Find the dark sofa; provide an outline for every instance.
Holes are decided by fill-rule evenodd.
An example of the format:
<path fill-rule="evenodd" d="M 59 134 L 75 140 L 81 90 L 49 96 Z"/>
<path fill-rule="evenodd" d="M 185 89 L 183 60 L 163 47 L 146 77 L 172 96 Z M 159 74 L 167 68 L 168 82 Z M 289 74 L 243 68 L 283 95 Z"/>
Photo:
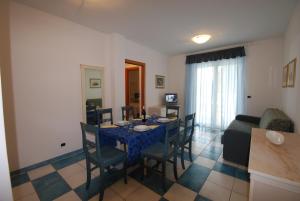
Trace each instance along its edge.
<path fill-rule="evenodd" d="M 293 123 L 290 118 L 281 111 L 273 108 L 268 108 L 270 109 L 266 109 L 262 117 L 256 117 L 244 115 L 237 115 L 234 121 L 231 122 L 231 123 L 225 131 L 222 137 L 221 141 L 223 145 L 223 158 L 226 160 L 247 166 L 248 164 L 251 136 L 251 132 L 252 128 L 262 128 L 270 130 L 282 131 L 289 132 L 294 132 Z"/>

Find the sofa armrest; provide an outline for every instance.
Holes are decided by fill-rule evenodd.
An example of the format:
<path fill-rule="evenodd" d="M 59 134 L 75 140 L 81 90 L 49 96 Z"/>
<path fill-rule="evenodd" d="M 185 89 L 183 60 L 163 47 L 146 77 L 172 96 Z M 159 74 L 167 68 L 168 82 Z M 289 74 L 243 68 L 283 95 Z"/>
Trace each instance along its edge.
<path fill-rule="evenodd" d="M 258 117 L 245 115 L 237 115 L 235 119 L 237 120 L 251 123 L 259 125 L 258 124 L 260 123 L 260 119 L 262 118 Z"/>
<path fill-rule="evenodd" d="M 226 160 L 230 161 L 246 166 L 248 165 L 251 137 L 251 133 L 248 133 L 230 129 L 226 129 L 222 137 L 223 151 L 223 158 Z"/>

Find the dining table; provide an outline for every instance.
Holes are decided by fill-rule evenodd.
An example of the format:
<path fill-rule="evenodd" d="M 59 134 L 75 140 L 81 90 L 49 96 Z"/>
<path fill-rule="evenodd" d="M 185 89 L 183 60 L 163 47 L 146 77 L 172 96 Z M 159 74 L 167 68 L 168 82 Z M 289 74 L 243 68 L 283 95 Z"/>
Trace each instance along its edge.
<path fill-rule="evenodd" d="M 103 145 L 116 146 L 118 140 L 122 144 L 126 144 L 127 150 L 127 159 L 128 165 L 133 165 L 139 162 L 141 151 L 153 144 L 159 142 L 164 142 L 166 123 L 162 123 L 158 122 L 158 118 L 154 117 L 150 117 L 144 122 L 140 119 L 130 121 L 129 125 L 121 126 L 111 126 L 100 128 L 100 132 L 99 132 L 102 146 Z M 140 125 L 145 125 L 149 126 L 149 130 L 143 131 L 135 131 L 134 127 Z"/>

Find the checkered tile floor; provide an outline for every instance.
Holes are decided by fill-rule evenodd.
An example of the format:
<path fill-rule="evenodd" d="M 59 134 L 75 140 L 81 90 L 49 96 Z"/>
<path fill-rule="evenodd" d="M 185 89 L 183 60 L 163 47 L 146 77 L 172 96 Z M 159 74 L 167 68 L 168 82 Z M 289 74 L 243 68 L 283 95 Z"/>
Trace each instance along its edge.
<path fill-rule="evenodd" d="M 222 155 L 222 146 L 220 142 L 221 133 L 202 129 L 196 129 L 193 141 L 193 163 L 188 161 L 188 155 L 186 152 L 186 169 L 181 169 L 180 159 L 177 166 L 179 179 L 175 181 L 171 164 L 167 168 L 167 190 L 165 193 L 161 187 L 160 176 L 151 171 L 141 182 L 140 178 L 141 172 L 139 168 L 131 167 L 129 171 L 128 185 L 124 183 L 122 178 L 115 178 L 110 181 L 105 191 L 105 201 L 172 201 L 205 201 L 209 200 L 224 201 L 244 201 L 248 200 L 249 188 L 249 175 L 246 168 L 223 160 Z M 40 167 L 21 174 L 16 174 L 11 177 L 14 199 L 18 201 L 47 201 L 51 200 L 62 201 L 93 200 L 97 201 L 99 197 L 98 188 L 99 171 L 94 171 L 92 177 L 93 178 L 88 193 L 85 189 L 86 176 L 84 155 L 80 153 L 74 156 L 50 163 Z"/>

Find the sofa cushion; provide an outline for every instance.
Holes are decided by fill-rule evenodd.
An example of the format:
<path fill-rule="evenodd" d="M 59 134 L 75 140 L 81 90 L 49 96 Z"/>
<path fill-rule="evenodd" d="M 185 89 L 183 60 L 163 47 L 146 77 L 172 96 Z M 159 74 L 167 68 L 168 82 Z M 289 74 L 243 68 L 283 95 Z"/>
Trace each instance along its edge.
<path fill-rule="evenodd" d="M 286 115 L 281 111 L 277 109 L 271 108 L 268 109 L 267 108 L 261 118 L 259 126 L 261 128 L 273 130 L 284 131 L 288 131 L 286 132 L 292 131 L 293 124 L 289 117 Z"/>
<path fill-rule="evenodd" d="M 251 133 L 252 128 L 256 128 L 259 126 L 257 125 L 252 123 L 236 120 L 234 120 L 234 122 L 233 120 L 227 129 L 234 130 L 247 133 Z"/>

